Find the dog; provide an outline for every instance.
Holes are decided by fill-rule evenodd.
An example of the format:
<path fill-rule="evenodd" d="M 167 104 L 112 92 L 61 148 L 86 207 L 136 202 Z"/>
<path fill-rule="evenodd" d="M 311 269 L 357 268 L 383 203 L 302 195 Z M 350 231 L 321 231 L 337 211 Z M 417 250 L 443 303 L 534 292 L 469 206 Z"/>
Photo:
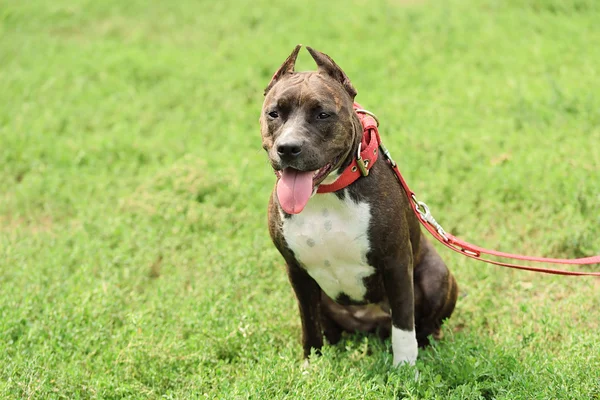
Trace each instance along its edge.
<path fill-rule="evenodd" d="M 418 348 L 428 345 L 430 336 L 436 339 L 442 338 L 441 325 L 453 313 L 458 293 L 458 286 L 453 276 L 434 248 L 422 233 L 409 201 L 392 169 L 383 158 L 371 165 L 369 172 L 342 189 L 328 193 L 316 193 L 320 186 L 333 184 L 356 159 L 364 130 L 353 106 L 357 92 L 345 73 L 328 55 L 307 47 L 319 69 L 309 72 L 295 72 L 294 67 L 301 45 L 298 45 L 275 73 L 266 88 L 260 121 L 263 147 L 278 178 L 270 199 L 268 209 L 269 232 L 274 244 L 286 262 L 288 277 L 298 301 L 302 327 L 303 356 L 308 360 L 312 350 L 319 354 L 325 339 L 331 344 L 338 343 L 343 332 L 376 332 L 383 338 L 391 337 L 394 366 L 416 363 Z"/>

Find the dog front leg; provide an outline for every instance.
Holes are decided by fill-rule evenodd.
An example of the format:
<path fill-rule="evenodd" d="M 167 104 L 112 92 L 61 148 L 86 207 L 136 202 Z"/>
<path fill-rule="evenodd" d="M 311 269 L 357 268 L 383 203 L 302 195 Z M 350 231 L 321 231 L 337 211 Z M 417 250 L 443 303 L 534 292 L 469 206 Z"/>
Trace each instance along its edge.
<path fill-rule="evenodd" d="M 323 344 L 323 336 L 321 328 L 321 290 L 316 281 L 303 269 L 295 263 L 287 263 L 288 276 L 297 298 L 300 312 L 302 327 L 302 341 L 305 359 L 309 357 L 312 348 L 319 352 Z"/>
<path fill-rule="evenodd" d="M 414 315 L 413 259 L 412 254 L 410 250 L 399 253 L 402 254 L 397 257 L 384 260 L 384 285 L 391 309 L 392 329 L 391 335 L 392 339 L 393 359 L 394 367 L 404 363 L 414 365 L 418 354 L 418 347 L 415 330 Z"/>

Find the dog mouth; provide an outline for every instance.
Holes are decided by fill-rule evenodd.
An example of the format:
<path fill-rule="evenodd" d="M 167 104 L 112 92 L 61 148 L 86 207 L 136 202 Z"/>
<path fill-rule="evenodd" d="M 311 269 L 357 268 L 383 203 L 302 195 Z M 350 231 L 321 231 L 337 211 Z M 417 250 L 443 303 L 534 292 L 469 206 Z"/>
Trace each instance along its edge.
<path fill-rule="evenodd" d="M 336 157 L 334 160 L 326 164 L 322 167 L 316 170 L 308 170 L 310 171 L 301 170 L 291 167 L 287 167 L 281 170 L 275 170 L 275 174 L 280 179 L 283 175 L 284 171 L 290 172 L 295 171 L 298 173 L 305 174 L 312 173 L 312 185 L 314 189 L 321 184 L 329 175 L 333 171 L 338 167 L 339 159 L 341 157 Z"/>
<path fill-rule="evenodd" d="M 338 157 L 317 170 L 303 171 L 290 167 L 285 168 L 280 171 L 275 171 L 279 178 L 277 184 L 276 191 L 280 206 L 287 214 L 298 214 L 303 210 L 316 188 L 331 172 L 338 161 Z"/>
<path fill-rule="evenodd" d="M 315 187 L 319 185 L 332 171 L 337 163 L 337 159 L 335 159 L 335 160 L 327 164 L 316 171 L 314 172 L 313 179 L 313 187 Z"/>

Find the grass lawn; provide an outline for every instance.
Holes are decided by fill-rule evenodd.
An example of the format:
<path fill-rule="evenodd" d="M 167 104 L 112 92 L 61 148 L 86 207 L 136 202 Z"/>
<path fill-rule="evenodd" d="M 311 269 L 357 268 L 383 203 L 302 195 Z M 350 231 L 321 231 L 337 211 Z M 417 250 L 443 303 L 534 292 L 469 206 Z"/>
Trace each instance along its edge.
<path fill-rule="evenodd" d="M 299 42 L 330 54 L 346 71 L 359 93 L 357 100 L 380 117 L 382 137 L 420 199 L 426 201 L 447 230 L 483 246 L 534 255 L 573 257 L 600 254 L 600 3 L 596 0 L 468 0 L 242 1 L 0 0 L 0 399 L 216 398 L 221 399 L 600 399 L 600 279 L 569 278 L 514 271 L 478 263 L 439 248 L 464 293 L 445 328 L 446 338 L 419 354 L 417 381 L 413 369 L 393 369 L 390 344 L 370 336 L 350 335 L 302 370 L 299 315 L 282 260 L 267 236 L 266 203 L 275 179 L 261 147 L 258 120 L 264 88 L 277 67 Z M 301 70 L 316 68 L 304 49 L 296 66 Z"/>

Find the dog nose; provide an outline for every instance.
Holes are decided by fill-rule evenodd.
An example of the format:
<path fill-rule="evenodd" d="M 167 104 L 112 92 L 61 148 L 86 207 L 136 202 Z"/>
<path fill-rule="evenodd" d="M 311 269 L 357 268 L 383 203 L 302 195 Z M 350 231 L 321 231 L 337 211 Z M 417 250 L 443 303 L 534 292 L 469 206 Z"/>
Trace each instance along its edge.
<path fill-rule="evenodd" d="M 302 151 L 302 147 L 300 142 L 293 141 L 289 142 L 283 143 L 277 146 L 277 152 L 279 156 L 283 159 L 290 160 L 295 158 L 299 156 Z"/>

